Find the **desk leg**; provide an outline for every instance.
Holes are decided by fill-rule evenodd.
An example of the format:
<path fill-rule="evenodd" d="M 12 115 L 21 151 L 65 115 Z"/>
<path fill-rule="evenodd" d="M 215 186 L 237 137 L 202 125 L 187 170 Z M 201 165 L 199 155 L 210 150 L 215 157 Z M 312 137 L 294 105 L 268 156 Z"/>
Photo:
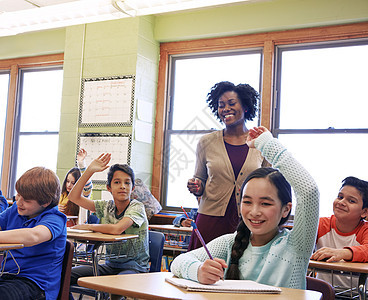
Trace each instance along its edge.
<path fill-rule="evenodd" d="M 102 242 L 97 242 L 93 245 L 92 256 L 92 260 L 93 276 L 98 276 L 98 250 L 99 248 L 102 244 Z M 99 300 L 103 297 L 101 297 L 101 293 L 102 292 L 96 291 L 96 295 L 95 299 L 98 300 Z"/>
<path fill-rule="evenodd" d="M 359 277 L 358 287 L 359 297 L 360 300 L 366 300 L 366 292 L 367 292 L 366 288 L 366 284 L 367 274 L 365 273 L 361 273 Z"/>
<path fill-rule="evenodd" d="M 93 276 L 98 276 L 98 250 L 102 243 L 103 242 L 98 242 L 93 245 L 92 254 L 92 260 Z"/>

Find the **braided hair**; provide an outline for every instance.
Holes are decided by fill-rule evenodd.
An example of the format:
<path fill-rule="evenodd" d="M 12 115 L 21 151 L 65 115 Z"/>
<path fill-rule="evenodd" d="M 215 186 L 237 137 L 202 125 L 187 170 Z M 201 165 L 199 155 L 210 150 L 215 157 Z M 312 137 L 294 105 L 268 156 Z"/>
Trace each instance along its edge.
<path fill-rule="evenodd" d="M 264 178 L 269 180 L 276 188 L 278 197 L 281 201 L 283 206 L 292 201 L 291 187 L 283 175 L 277 170 L 273 168 L 258 168 L 248 175 L 241 187 L 241 193 L 243 194 L 244 187 L 251 179 L 258 178 Z M 238 225 L 237 232 L 232 249 L 231 254 L 230 264 L 228 270 L 226 274 L 226 279 L 240 280 L 240 272 L 238 267 L 239 261 L 249 244 L 251 232 L 242 219 Z M 288 215 L 280 219 L 279 226 L 283 224 L 288 220 L 291 211 L 289 211 Z"/>

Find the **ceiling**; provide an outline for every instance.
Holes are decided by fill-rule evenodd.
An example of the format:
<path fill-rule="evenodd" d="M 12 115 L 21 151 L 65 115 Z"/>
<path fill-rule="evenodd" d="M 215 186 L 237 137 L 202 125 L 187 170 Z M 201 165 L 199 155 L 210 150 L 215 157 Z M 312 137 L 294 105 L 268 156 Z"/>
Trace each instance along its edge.
<path fill-rule="evenodd" d="M 240 3 L 262 1 L 262 0 L 178 0 L 71 0 L 0 0 L 0 36 L 6 36 L 33 31 L 57 28 L 74 25 L 130 17 L 149 15 L 153 15 L 197 9 L 209 7 L 236 4 Z"/>

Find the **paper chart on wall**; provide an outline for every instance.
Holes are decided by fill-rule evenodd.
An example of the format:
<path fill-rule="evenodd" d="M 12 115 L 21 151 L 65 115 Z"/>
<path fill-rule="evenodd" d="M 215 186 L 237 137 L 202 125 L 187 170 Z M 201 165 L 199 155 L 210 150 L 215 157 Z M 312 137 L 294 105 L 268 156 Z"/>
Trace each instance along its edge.
<path fill-rule="evenodd" d="M 80 109 L 80 119 L 79 117 L 80 126 L 111 125 L 119 125 L 117 126 L 131 125 L 132 119 L 132 113 L 134 94 L 134 76 L 125 76 L 121 78 L 109 79 L 83 79 Z"/>
<path fill-rule="evenodd" d="M 131 140 L 131 134 L 80 134 L 78 138 L 78 146 L 77 153 L 80 148 L 84 148 L 87 152 L 86 163 L 87 167 L 93 159 L 97 158 L 100 154 L 105 153 L 111 153 L 111 160 L 109 166 L 116 163 L 123 164 L 130 164 Z M 107 176 L 108 169 L 104 171 L 96 173 L 92 176 L 92 180 L 94 184 L 106 184 Z"/>

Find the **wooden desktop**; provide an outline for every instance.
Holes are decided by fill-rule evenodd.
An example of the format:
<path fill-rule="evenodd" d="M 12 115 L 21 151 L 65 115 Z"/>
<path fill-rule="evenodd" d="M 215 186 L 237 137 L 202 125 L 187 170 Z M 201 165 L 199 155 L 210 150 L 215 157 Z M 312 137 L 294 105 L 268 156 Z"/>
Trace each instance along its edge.
<path fill-rule="evenodd" d="M 260 300 L 285 300 L 289 299 L 296 300 L 321 300 L 322 294 L 318 292 L 307 290 L 285 288 L 281 288 L 281 294 L 251 294 L 229 293 L 188 292 L 165 281 L 165 277 L 171 277 L 174 275 L 169 272 L 160 272 L 156 273 L 147 273 L 123 275 L 116 275 L 93 277 L 87 277 L 79 278 L 78 285 L 113 294 L 142 299 L 164 299 L 162 300 L 174 299 L 205 300 L 203 299 L 220 300 L 224 299 L 241 300 L 245 299 Z"/>

